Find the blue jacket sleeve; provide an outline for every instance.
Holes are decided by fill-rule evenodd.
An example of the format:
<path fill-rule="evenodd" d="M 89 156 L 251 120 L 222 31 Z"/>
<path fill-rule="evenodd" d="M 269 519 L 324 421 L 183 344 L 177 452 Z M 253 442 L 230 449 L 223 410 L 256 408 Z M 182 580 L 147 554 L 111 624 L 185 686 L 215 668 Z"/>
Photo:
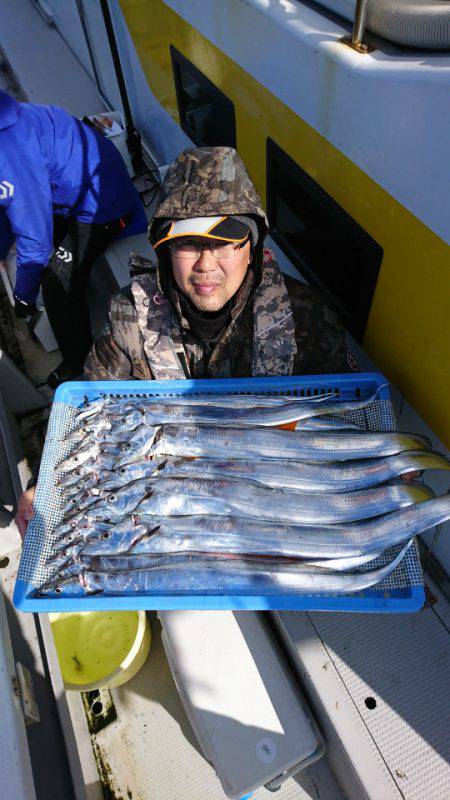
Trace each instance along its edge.
<path fill-rule="evenodd" d="M 14 241 L 14 238 L 9 221 L 4 209 L 0 207 L 0 260 L 5 260 Z"/>
<path fill-rule="evenodd" d="M 8 180 L 14 187 L 14 191 L 5 210 L 12 232 L 16 236 L 17 269 L 15 293 L 19 299 L 34 303 L 38 293 L 42 273 L 49 260 L 53 247 L 53 211 L 49 178 L 45 164 L 23 160 L 8 164 Z"/>

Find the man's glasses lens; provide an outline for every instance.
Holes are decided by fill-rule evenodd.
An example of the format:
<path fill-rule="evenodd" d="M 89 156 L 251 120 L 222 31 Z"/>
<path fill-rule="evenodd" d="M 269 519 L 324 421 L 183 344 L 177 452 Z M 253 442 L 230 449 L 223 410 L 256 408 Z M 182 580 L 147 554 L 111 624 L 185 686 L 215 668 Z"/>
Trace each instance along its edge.
<path fill-rule="evenodd" d="M 237 254 L 247 240 L 242 243 L 225 243 L 219 242 L 205 243 L 186 241 L 174 242 L 170 244 L 170 249 L 174 255 L 180 258 L 191 259 L 196 259 L 200 257 L 204 249 L 209 249 L 212 255 L 218 259 L 230 258 Z"/>

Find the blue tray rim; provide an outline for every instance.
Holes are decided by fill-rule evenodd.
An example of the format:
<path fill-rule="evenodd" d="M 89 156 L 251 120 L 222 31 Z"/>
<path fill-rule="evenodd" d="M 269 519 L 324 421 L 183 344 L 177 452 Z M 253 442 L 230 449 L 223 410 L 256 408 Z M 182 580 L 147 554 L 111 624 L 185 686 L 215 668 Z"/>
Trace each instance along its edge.
<path fill-rule="evenodd" d="M 104 597 L 97 595 L 74 598 L 30 598 L 29 594 L 34 589 L 33 585 L 17 579 L 13 597 L 14 606 L 22 612 L 66 612 L 98 610 L 110 611 L 131 610 L 248 610 L 256 611 L 277 610 L 350 612 L 355 613 L 365 612 L 382 613 L 411 613 L 420 610 L 426 601 L 423 586 L 392 590 L 387 598 L 384 592 L 372 590 L 371 596 L 352 595 L 344 596 L 322 595 L 269 595 L 265 596 L 253 595 L 131 595 L 127 597 Z"/>
<path fill-rule="evenodd" d="M 371 384 L 380 387 L 379 399 L 392 399 L 388 382 L 381 373 L 372 372 L 355 373 L 272 377 L 266 378 L 250 378 L 196 379 L 161 381 L 78 381 L 62 383 L 55 392 L 54 401 L 68 404 L 74 406 L 73 398 L 74 394 L 83 399 L 87 397 L 94 400 L 105 394 L 125 395 L 139 387 L 139 392 L 134 391 L 135 395 L 167 393 L 183 395 L 204 393 L 213 394 L 223 393 L 226 388 L 230 393 L 249 392 L 253 389 L 276 391 L 287 387 L 291 388 L 293 383 L 305 388 L 318 386 L 324 389 L 340 388 L 350 390 L 362 384 Z"/>

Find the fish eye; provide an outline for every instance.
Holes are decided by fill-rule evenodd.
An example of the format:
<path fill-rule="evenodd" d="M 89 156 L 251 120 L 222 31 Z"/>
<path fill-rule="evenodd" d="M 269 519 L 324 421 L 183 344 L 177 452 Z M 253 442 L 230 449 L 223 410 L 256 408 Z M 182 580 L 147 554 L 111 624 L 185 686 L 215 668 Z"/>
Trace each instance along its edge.
<path fill-rule="evenodd" d="M 110 534 L 108 531 L 106 531 L 102 534 L 102 538 L 106 540 L 107 539 L 109 538 Z"/>
<path fill-rule="evenodd" d="M 113 494 L 109 496 L 108 501 L 109 502 L 115 502 L 117 500 L 117 496 L 114 494 Z"/>
<path fill-rule="evenodd" d="M 132 446 L 130 442 L 127 442 L 125 446 L 127 450 L 128 449 L 131 449 Z"/>
<path fill-rule="evenodd" d="M 62 592 L 62 588 L 60 586 L 56 586 L 55 589 L 55 593 L 60 594 Z"/>
<path fill-rule="evenodd" d="M 124 474 L 126 472 L 126 468 L 124 467 L 123 467 L 119 470 L 120 474 Z"/>

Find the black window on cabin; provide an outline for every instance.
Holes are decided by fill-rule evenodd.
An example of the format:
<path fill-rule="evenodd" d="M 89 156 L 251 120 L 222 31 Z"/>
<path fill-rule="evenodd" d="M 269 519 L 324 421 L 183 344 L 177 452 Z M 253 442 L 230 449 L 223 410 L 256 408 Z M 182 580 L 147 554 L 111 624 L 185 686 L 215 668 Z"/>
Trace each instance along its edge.
<path fill-rule="evenodd" d="M 267 184 L 268 214 L 272 236 L 308 282 L 316 285 L 333 305 L 354 337 L 361 342 L 363 338 L 383 256 L 383 251 L 380 245 L 358 224 L 297 164 L 269 137 L 267 141 Z"/>
<path fill-rule="evenodd" d="M 174 46 L 170 47 L 180 122 L 183 130 L 197 146 L 231 146 L 236 148 L 236 129 L 234 105 L 231 100 L 178 51 Z"/>

